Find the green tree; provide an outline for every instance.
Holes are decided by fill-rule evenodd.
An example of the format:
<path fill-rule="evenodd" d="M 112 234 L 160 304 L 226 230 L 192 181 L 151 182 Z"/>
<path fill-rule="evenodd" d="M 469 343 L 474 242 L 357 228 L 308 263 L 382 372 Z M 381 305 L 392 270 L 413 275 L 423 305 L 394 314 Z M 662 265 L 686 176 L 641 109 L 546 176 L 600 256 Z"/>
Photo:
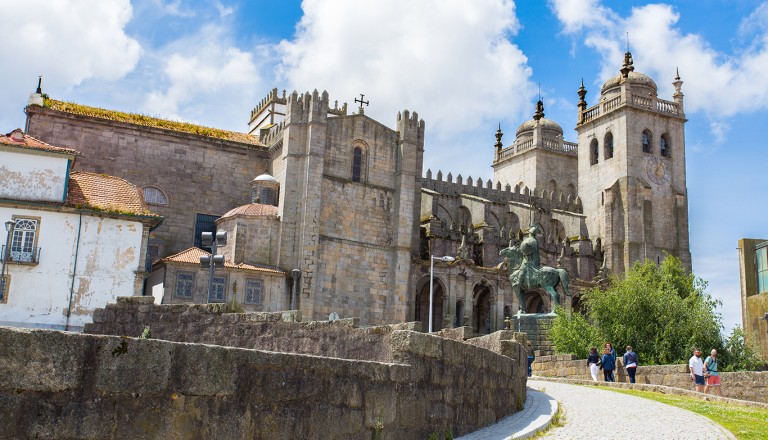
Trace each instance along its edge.
<path fill-rule="evenodd" d="M 579 313 L 575 313 L 569 314 L 563 307 L 558 307 L 554 310 L 557 316 L 549 330 L 548 335 L 549 339 L 553 342 L 558 353 L 568 353 L 575 354 L 577 357 L 586 359 L 589 354 L 589 348 L 593 346 L 601 348 L 602 342 L 605 338 L 599 333 L 599 329 L 591 324 L 589 320 L 583 315 Z"/>
<path fill-rule="evenodd" d="M 757 338 L 755 335 L 747 340 L 741 326 L 737 325 L 733 329 L 730 335 L 725 339 L 723 349 L 719 353 L 718 357 L 722 363 L 722 371 L 758 370 L 765 367 L 765 363 L 761 357 L 759 349 L 754 342 Z"/>
<path fill-rule="evenodd" d="M 605 290 L 596 288 L 582 294 L 586 310 L 586 318 L 568 317 L 564 314 L 557 316 L 550 333 L 556 352 L 563 353 L 576 351 L 581 356 L 582 351 L 574 350 L 573 344 L 594 341 L 595 337 L 612 342 L 618 355 L 622 355 L 624 346 L 631 344 L 643 364 L 668 364 L 685 362 L 690 356 L 693 347 L 721 347 L 720 316 L 716 311 L 719 303 L 706 293 L 706 282 L 688 273 L 677 258 L 668 255 L 659 266 L 649 260 L 637 263 L 621 277 L 612 279 L 609 287 Z"/>

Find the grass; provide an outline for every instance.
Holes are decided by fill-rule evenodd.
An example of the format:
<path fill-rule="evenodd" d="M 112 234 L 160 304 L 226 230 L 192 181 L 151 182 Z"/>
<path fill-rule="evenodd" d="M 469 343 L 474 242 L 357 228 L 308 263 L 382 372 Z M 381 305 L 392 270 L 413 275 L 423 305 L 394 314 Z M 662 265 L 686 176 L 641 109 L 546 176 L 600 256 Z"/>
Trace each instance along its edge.
<path fill-rule="evenodd" d="M 532 438 L 534 440 L 543 438 L 551 430 L 555 428 L 564 426 L 565 422 L 562 408 L 558 402 L 557 410 L 553 415 L 551 419 L 550 424 L 545 428 L 537 432 Z M 539 389 L 540 392 L 545 393 L 544 388 Z"/>
<path fill-rule="evenodd" d="M 628 390 L 606 387 L 599 388 L 654 400 L 666 404 L 682 408 L 707 417 L 730 431 L 739 439 L 749 440 L 754 439 L 759 440 L 768 438 L 768 409 L 753 407 L 744 407 L 723 402 L 707 401 L 685 396 L 670 395 L 648 391 Z"/>

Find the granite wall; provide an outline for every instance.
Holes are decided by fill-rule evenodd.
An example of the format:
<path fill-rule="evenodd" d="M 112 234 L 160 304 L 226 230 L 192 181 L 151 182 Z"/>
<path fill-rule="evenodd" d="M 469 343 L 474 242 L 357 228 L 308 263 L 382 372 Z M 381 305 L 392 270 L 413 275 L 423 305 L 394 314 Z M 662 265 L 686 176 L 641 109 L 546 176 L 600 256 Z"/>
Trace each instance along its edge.
<path fill-rule="evenodd" d="M 739 399 L 757 402 L 768 403 L 768 371 L 761 372 L 721 372 L 721 390 L 724 397 Z M 574 355 L 537 356 L 532 366 L 533 374 L 538 376 L 587 380 L 591 380 L 586 360 L 577 360 Z M 636 383 L 660 385 L 690 390 L 695 389 L 691 380 L 687 364 L 646 366 L 641 364 L 638 368 L 636 374 Z M 628 383 L 629 379 L 624 370 L 621 356 L 617 360 L 618 365 L 615 376 L 616 381 Z M 602 380 L 602 372 L 599 372 L 598 380 Z"/>

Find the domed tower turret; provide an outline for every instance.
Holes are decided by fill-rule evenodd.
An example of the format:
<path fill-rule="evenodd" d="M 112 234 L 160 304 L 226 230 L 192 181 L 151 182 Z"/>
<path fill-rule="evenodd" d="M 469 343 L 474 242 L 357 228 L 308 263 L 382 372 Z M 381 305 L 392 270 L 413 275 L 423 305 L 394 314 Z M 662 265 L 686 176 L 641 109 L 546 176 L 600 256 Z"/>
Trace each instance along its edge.
<path fill-rule="evenodd" d="M 679 75 L 675 79 L 675 94 L 672 100 L 659 99 L 656 81 L 635 69 L 633 56 L 628 50 L 618 73 L 603 83 L 598 104 L 589 108 L 585 107 L 583 83 L 579 90 L 578 143 L 578 182 L 589 235 L 592 239 L 601 238 L 605 252 L 606 266 L 617 274 L 626 271 L 637 261 L 646 259 L 659 263 L 666 253 L 677 256 L 689 270 L 691 265 L 688 237 L 688 220 L 685 157 L 684 126 L 685 121 Z"/>
<path fill-rule="evenodd" d="M 251 198 L 251 202 L 261 204 L 276 206 L 278 205 L 279 183 L 274 177 L 268 174 L 263 174 L 253 179 L 252 183 Z"/>

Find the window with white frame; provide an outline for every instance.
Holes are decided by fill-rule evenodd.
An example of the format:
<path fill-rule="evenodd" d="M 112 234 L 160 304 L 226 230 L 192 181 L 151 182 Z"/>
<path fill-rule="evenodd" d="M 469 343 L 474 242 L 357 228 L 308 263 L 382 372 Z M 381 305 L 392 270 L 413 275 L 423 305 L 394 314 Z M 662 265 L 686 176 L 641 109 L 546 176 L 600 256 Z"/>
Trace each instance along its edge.
<path fill-rule="evenodd" d="M 247 304 L 261 304 L 263 301 L 263 281 L 259 279 L 246 279 L 245 297 L 244 302 Z"/>
<path fill-rule="evenodd" d="M 222 276 L 214 276 L 212 285 L 209 293 L 208 302 L 211 303 L 220 303 L 225 302 L 225 298 L 227 283 L 226 277 Z"/>
<path fill-rule="evenodd" d="M 10 253 L 10 261 L 31 263 L 38 261 L 38 255 L 37 242 L 39 226 L 39 218 L 23 218 L 19 217 L 14 219 L 14 225 Z"/>
<path fill-rule="evenodd" d="M 193 297 L 194 279 L 194 272 L 178 272 L 176 276 L 176 282 L 175 295 L 180 297 L 189 298 Z"/>

